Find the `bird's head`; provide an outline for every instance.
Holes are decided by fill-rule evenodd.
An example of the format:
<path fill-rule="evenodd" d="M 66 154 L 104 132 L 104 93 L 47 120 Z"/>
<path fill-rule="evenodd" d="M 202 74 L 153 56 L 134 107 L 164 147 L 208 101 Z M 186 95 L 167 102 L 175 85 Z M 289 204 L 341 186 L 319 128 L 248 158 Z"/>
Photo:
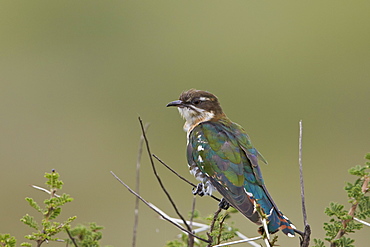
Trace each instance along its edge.
<path fill-rule="evenodd" d="M 184 128 L 187 132 L 191 130 L 198 124 L 202 122 L 209 121 L 214 119 L 218 119 L 224 116 L 224 114 L 216 96 L 209 92 L 199 90 L 192 89 L 183 92 L 180 96 L 179 100 L 173 101 L 167 104 L 167 107 L 172 106 L 178 107 L 178 109 L 181 115 L 186 121 Z"/>

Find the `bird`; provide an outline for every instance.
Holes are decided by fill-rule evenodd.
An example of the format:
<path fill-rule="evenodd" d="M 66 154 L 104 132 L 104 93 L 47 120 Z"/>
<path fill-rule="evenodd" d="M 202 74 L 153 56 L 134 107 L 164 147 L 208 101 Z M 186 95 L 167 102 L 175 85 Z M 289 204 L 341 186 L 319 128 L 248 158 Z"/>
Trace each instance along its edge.
<path fill-rule="evenodd" d="M 213 94 L 207 91 L 191 89 L 181 93 L 179 99 L 168 103 L 166 107 L 177 107 L 180 114 L 185 120 L 184 130 L 187 134 L 187 162 L 189 167 L 190 173 L 194 175 L 196 179 L 200 181 L 196 191 L 201 195 L 212 195 L 213 191 L 218 191 L 226 202 L 231 205 L 251 221 L 258 225 L 262 225 L 263 221 L 261 214 L 261 210 L 267 218 L 267 227 L 268 233 L 273 234 L 280 230 L 289 237 L 295 237 L 295 227 L 292 223 L 278 208 L 266 188 L 258 161 L 268 164 L 266 160 L 254 146 L 244 128 L 230 120 L 223 111 L 217 97 Z M 262 234 L 266 231 L 261 226 L 258 231 Z"/>

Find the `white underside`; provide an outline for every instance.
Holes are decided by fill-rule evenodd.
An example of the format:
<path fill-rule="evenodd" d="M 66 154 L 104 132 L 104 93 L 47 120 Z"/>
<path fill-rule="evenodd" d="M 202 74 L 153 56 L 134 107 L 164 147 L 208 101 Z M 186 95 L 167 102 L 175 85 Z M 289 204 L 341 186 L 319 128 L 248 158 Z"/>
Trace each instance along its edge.
<path fill-rule="evenodd" d="M 184 130 L 187 134 L 187 141 L 189 141 L 189 135 L 192 130 L 199 124 L 203 122 L 210 121 L 214 116 L 214 112 L 208 112 L 203 109 L 198 108 L 194 106 L 190 107 L 178 107 L 179 112 L 181 116 L 185 119 Z M 189 166 L 190 172 L 199 181 L 203 184 L 202 191 L 205 195 L 211 196 L 216 189 L 211 183 L 206 175 L 201 172 L 200 168 L 196 166 Z M 198 146 L 198 151 L 204 150 L 202 146 Z M 199 162 L 203 162 L 201 156 L 198 157 Z"/>

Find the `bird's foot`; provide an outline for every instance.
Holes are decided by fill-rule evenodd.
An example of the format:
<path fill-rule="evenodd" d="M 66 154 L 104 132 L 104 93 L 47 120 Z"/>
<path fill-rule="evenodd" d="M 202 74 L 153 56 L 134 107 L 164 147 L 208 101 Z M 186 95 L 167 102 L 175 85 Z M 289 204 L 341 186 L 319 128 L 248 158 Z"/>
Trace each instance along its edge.
<path fill-rule="evenodd" d="M 204 191 L 204 187 L 203 183 L 198 183 L 196 187 L 192 189 L 192 191 L 193 195 L 197 195 L 201 196 L 201 197 L 205 195 Z"/>
<path fill-rule="evenodd" d="M 230 206 L 230 204 L 223 198 L 222 198 L 218 205 L 221 209 L 227 210 Z"/>

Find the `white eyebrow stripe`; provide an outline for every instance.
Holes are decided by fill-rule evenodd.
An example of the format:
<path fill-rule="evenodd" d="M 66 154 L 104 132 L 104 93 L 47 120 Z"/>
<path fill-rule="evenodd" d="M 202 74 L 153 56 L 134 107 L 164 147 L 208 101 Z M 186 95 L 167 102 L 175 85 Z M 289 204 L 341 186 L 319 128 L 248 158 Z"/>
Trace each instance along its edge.
<path fill-rule="evenodd" d="M 211 100 L 209 98 L 205 97 L 200 97 L 199 100 L 204 101 Z"/>

